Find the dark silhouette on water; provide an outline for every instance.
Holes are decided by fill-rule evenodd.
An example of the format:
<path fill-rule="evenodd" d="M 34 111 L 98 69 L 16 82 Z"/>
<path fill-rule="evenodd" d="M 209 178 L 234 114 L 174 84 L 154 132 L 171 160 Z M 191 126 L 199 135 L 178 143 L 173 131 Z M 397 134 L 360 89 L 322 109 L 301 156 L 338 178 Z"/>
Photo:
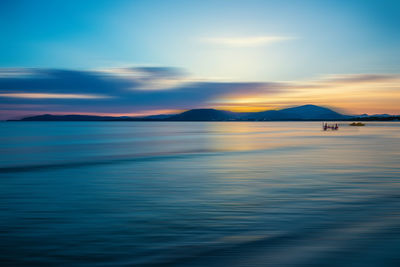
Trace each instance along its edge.
<path fill-rule="evenodd" d="M 348 125 L 352 126 L 365 126 L 365 124 L 360 122 L 354 122 Z"/>
<path fill-rule="evenodd" d="M 338 130 L 339 128 L 338 124 L 337 123 L 333 124 L 323 123 L 322 127 L 324 131 L 331 130 Z"/>

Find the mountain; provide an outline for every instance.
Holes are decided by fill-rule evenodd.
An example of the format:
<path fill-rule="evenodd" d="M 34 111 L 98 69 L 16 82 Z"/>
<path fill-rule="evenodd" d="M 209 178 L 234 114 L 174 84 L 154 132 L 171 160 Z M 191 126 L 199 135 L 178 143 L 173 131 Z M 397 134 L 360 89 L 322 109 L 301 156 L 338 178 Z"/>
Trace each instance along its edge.
<path fill-rule="evenodd" d="M 106 116 L 102 116 L 82 115 L 59 115 L 43 114 L 45 115 L 40 115 L 36 116 L 28 117 L 21 119 L 21 121 L 103 121 L 116 120 L 120 118 L 118 117 Z"/>
<path fill-rule="evenodd" d="M 166 119 L 172 116 L 177 115 L 175 114 L 161 114 L 157 115 L 151 115 L 142 117 L 143 119 L 156 120 L 161 120 Z"/>
<path fill-rule="evenodd" d="M 238 113 L 228 111 L 212 109 L 192 109 L 179 114 L 171 115 L 154 115 L 143 117 L 122 117 L 102 116 L 80 115 L 52 115 L 48 114 L 24 118 L 20 121 L 297 121 L 342 120 L 399 120 L 400 116 L 393 116 L 385 114 L 368 116 L 369 115 L 362 115 L 354 116 L 344 115 L 327 108 L 314 105 L 305 105 L 301 106 L 277 110 L 269 110 L 260 112 Z"/>
<path fill-rule="evenodd" d="M 123 116 L 119 117 L 107 116 L 82 115 L 57 115 L 46 114 L 24 118 L 20 121 L 142 121 L 163 120 L 172 116 L 173 115 L 163 115 L 165 114 L 157 115 L 153 115 L 141 117 L 135 117 Z"/>
<path fill-rule="evenodd" d="M 244 120 L 270 121 L 301 120 L 339 120 L 348 118 L 349 116 L 341 114 L 327 108 L 321 107 L 314 105 L 306 105 L 279 110 L 270 110 L 261 112 L 245 113 L 236 113 L 227 111 L 211 109 L 193 109 L 171 117 L 166 120 L 181 121 L 221 121 Z"/>
<path fill-rule="evenodd" d="M 251 115 L 254 119 L 259 120 L 336 120 L 345 119 L 349 117 L 347 115 L 343 115 L 332 110 L 327 108 L 314 105 L 305 105 L 301 106 L 289 108 L 279 110 L 275 110 L 260 112 Z"/>
<path fill-rule="evenodd" d="M 167 118 L 166 120 L 171 121 L 221 121 L 234 120 L 238 117 L 237 113 L 232 112 L 228 111 L 219 110 L 211 109 L 191 109 L 193 110 L 186 111 L 180 114 Z"/>
<path fill-rule="evenodd" d="M 370 116 L 375 117 L 382 117 L 383 118 L 392 117 L 392 115 L 388 114 L 375 114 Z"/>

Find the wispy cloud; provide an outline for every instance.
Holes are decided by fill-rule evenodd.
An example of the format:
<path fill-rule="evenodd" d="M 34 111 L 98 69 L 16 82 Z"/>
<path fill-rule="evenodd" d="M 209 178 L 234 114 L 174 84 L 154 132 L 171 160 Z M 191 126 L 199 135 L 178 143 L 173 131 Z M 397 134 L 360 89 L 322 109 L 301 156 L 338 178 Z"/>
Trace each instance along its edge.
<path fill-rule="evenodd" d="M 322 79 L 322 82 L 329 83 L 342 83 L 346 84 L 355 83 L 375 83 L 388 82 L 399 81 L 400 77 L 400 75 L 398 74 L 337 74 L 335 75 L 331 75 L 327 76 Z"/>
<path fill-rule="evenodd" d="M 229 93 L 238 92 L 254 93 L 260 90 L 261 83 L 247 82 L 229 82 L 194 79 L 173 68 L 147 67 L 137 68 L 90 70 L 34 69 L 22 69 L 15 71 L 19 73 L 30 72 L 30 77 L 15 75 L 1 75 L 2 68 L 0 71 L 0 110 L 3 118 L 15 118 L 15 114 L 21 114 L 24 110 L 27 114 L 50 113 L 91 113 L 146 114 L 151 111 L 158 110 L 168 110 L 173 111 L 194 108 L 212 107 L 212 99 Z M 263 91 L 269 90 L 263 87 Z"/>
<path fill-rule="evenodd" d="M 197 81 L 186 76 L 184 72 L 180 69 L 176 68 L 156 67 L 138 67 L 136 68 L 115 68 L 101 69 L 97 71 L 124 79 L 134 81 L 135 85 L 132 89 L 137 90 L 168 90 L 178 88 L 190 83 L 196 82 Z"/>
<path fill-rule="evenodd" d="M 285 36 L 248 36 L 246 37 L 212 37 L 202 38 L 203 42 L 216 45 L 232 47 L 255 47 L 268 45 L 274 43 L 297 39 L 295 37 Z"/>
<path fill-rule="evenodd" d="M 15 98 L 39 99 L 95 99 L 110 98 L 109 96 L 99 95 L 95 95 L 75 94 L 62 94 L 42 93 L 0 93 L 0 97 Z"/>

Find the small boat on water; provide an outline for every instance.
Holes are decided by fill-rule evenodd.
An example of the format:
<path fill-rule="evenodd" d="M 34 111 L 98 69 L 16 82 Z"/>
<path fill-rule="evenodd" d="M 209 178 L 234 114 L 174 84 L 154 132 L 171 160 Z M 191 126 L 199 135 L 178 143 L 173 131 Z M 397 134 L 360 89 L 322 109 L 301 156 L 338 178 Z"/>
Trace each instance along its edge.
<path fill-rule="evenodd" d="M 354 122 L 348 125 L 352 126 L 365 126 L 365 124 L 360 122 Z"/>
<path fill-rule="evenodd" d="M 323 123 L 322 127 L 324 131 L 331 130 L 338 130 L 339 128 L 338 124 L 337 123 L 333 124 Z"/>

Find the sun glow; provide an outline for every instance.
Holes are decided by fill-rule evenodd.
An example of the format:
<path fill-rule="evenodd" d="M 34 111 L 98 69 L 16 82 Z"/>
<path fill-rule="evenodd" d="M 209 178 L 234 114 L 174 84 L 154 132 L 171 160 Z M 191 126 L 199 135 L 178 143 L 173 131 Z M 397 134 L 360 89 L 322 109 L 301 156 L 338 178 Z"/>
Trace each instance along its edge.
<path fill-rule="evenodd" d="M 254 47 L 268 45 L 272 43 L 274 43 L 279 42 L 296 39 L 294 37 L 284 36 L 252 36 L 248 37 L 221 37 L 203 38 L 202 40 L 207 43 L 224 46 L 233 47 Z"/>

